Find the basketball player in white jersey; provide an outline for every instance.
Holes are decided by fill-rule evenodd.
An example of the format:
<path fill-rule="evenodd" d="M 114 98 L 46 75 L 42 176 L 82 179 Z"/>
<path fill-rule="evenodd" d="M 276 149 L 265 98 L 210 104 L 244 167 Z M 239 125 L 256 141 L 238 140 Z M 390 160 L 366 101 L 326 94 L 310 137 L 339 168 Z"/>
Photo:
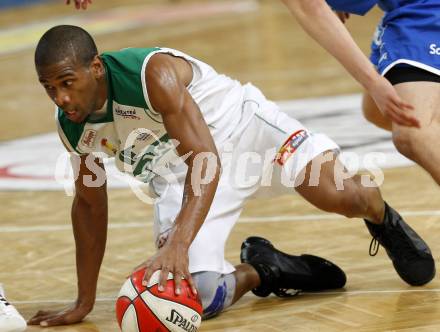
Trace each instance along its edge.
<path fill-rule="evenodd" d="M 399 276 L 410 285 L 421 285 L 430 281 L 435 275 L 434 261 L 427 245 L 403 220 L 400 215 L 385 203 L 377 187 L 363 185 L 361 176 L 343 177 L 344 168 L 338 158 L 338 146 L 325 135 L 311 132 L 300 123 L 284 114 L 252 84 L 245 85 L 217 72 L 207 64 L 176 50 L 165 48 L 131 48 L 99 55 L 92 37 L 83 29 L 73 26 L 57 26 L 47 31 L 39 41 L 35 54 L 35 63 L 40 83 L 57 106 L 56 117 L 59 135 L 66 148 L 77 156 L 72 164 L 79 174 L 75 182 L 76 192 L 72 207 L 72 220 L 77 252 L 78 298 L 73 306 L 58 312 L 40 312 L 28 322 L 45 326 L 75 323 L 81 320 L 92 310 L 95 300 L 97 279 L 105 248 L 107 225 L 107 198 L 104 165 L 92 155 L 99 153 L 115 158 L 116 166 L 121 170 L 148 184 L 158 198 L 154 204 L 157 253 L 146 262 L 145 282 L 156 270 L 162 270 L 159 289 L 165 284 L 167 272 L 173 273 L 176 293 L 180 293 L 181 278 L 187 279 L 194 292 L 199 292 L 203 303 L 205 317 L 214 316 L 229 306 L 251 289 L 258 296 L 276 295 L 289 296 L 287 289 L 318 290 L 342 287 L 345 283 L 345 274 L 335 265 L 321 258 L 309 255 L 293 256 L 280 252 L 267 240 L 257 237 L 248 238 L 242 245 L 241 264 L 235 267 L 224 259 L 225 243 L 242 210 L 245 200 L 257 195 L 273 196 L 296 192 L 321 210 L 364 219 L 370 232 L 386 249 Z"/>
<path fill-rule="evenodd" d="M 12 304 L 7 301 L 4 290 L 2 284 L 0 284 L 0 332 L 21 332 L 25 330 L 27 325 L 24 319 Z"/>

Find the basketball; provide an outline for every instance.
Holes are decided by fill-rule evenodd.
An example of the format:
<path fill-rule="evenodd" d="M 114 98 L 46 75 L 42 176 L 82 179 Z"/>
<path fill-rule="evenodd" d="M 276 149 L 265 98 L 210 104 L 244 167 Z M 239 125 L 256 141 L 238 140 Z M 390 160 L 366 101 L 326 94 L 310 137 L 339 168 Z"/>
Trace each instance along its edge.
<path fill-rule="evenodd" d="M 168 280 L 164 292 L 158 292 L 158 286 L 160 271 L 156 271 L 152 276 L 147 286 L 142 286 L 142 280 L 146 269 L 141 269 L 133 273 L 126 281 L 121 288 L 116 304 L 116 314 L 119 325 L 123 332 L 163 332 L 167 331 L 178 332 L 197 332 L 201 322 L 202 306 L 198 296 L 193 294 L 187 280 L 182 280 L 181 287 L 182 291 L 180 295 L 176 295 L 174 289 L 174 283 L 171 272 L 168 276 Z"/>

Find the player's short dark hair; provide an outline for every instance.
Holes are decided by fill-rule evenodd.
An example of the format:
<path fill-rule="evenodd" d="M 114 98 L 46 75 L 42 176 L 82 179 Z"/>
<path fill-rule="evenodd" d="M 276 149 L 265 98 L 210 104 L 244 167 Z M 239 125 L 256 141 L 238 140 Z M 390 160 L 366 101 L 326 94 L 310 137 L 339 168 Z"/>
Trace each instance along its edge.
<path fill-rule="evenodd" d="M 98 53 L 96 45 L 93 39 L 89 33 L 83 29 L 77 26 L 67 25 L 58 25 L 46 31 L 39 41 L 35 53 L 35 64 L 37 68 L 57 63 L 62 60 L 69 58 L 81 65 L 89 65 L 93 59 Z"/>

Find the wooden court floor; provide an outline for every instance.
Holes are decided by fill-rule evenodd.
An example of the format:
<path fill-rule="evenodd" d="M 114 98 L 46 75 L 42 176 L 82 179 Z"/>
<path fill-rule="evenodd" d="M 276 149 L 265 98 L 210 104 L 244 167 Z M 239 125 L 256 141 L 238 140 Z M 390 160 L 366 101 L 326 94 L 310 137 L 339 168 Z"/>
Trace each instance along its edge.
<path fill-rule="evenodd" d="M 248 294 L 234 306 L 217 318 L 203 323 L 201 331 L 253 332 L 260 331 L 440 331 L 440 284 L 437 277 L 427 286 L 415 288 L 408 286 L 398 278 L 382 248 L 376 258 L 367 255 L 370 238 L 362 222 L 322 213 L 293 195 L 271 200 L 254 200 L 249 202 L 227 245 L 227 258 L 234 263 L 239 263 L 239 248 L 242 240 L 251 234 L 268 237 L 281 249 L 293 254 L 310 253 L 323 256 L 337 263 L 346 271 L 348 278 L 347 286 L 339 291 L 315 294 L 303 294 L 287 301 L 273 297 L 260 299 Z M 219 70 L 245 82 L 251 81 L 261 88 L 269 98 L 278 100 L 360 92 L 359 88 L 340 66 L 308 39 L 278 2 L 269 0 L 256 2 L 257 8 L 237 14 L 221 14 L 195 19 L 169 21 L 100 35 L 96 39 L 101 51 L 131 46 L 165 46 L 179 49 L 204 60 Z M 57 191 L 35 192 L 0 192 L 1 207 L 0 212 L 0 282 L 4 283 L 9 298 L 27 319 L 42 308 L 60 309 L 75 300 L 76 282 L 73 238 L 70 227 L 70 198 Z M 109 332 L 118 331 L 114 313 L 114 301 L 120 287 L 132 268 L 154 252 L 151 227 L 152 209 L 138 200 L 128 189 L 109 191 L 110 225 L 106 255 L 100 274 L 97 303 L 94 310 L 83 323 L 71 326 L 50 328 L 46 331 L 79 332 Z M 52 112 L 53 108 L 37 81 L 32 62 L 33 48 L 0 55 L 0 97 L 1 101 L 0 143 L 15 138 L 54 131 Z M 428 175 L 416 167 L 386 169 L 383 195 L 429 243 L 436 259 L 440 254 L 440 246 L 437 240 L 440 233 L 439 191 Z M 65 17 L 69 20 L 87 13 L 77 13 L 55 1 L 48 5 L 1 11 L 0 16 L 0 29 L 5 31 L 10 28 Z M 118 6 L 160 6 L 165 12 L 173 6 L 214 3 L 207 1 L 181 1 L 177 2 L 132 0 L 122 1 L 95 1 L 88 15 L 98 15 Z M 379 13 L 375 12 L 369 18 L 352 20 L 348 26 L 366 52 Z M 40 331 L 40 327 L 29 327 L 30 332 Z"/>

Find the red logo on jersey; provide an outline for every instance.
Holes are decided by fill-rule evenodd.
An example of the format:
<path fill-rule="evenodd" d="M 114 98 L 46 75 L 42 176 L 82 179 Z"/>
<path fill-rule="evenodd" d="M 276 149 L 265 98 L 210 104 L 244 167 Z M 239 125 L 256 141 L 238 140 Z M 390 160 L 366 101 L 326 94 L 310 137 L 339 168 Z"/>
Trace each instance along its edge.
<path fill-rule="evenodd" d="M 117 150 L 114 146 L 114 145 L 109 142 L 106 138 L 103 138 L 101 141 L 101 146 L 105 147 L 109 150 L 113 152 L 113 154 L 116 154 Z"/>
<path fill-rule="evenodd" d="M 90 129 L 89 129 L 84 132 L 84 133 L 82 141 L 82 144 L 88 147 L 92 148 L 97 135 L 97 131 Z"/>
<path fill-rule="evenodd" d="M 299 130 L 290 136 L 283 145 L 277 154 L 274 160 L 275 163 L 276 161 L 279 165 L 283 166 L 285 163 L 290 157 L 309 136 L 309 134 L 304 130 Z"/>

